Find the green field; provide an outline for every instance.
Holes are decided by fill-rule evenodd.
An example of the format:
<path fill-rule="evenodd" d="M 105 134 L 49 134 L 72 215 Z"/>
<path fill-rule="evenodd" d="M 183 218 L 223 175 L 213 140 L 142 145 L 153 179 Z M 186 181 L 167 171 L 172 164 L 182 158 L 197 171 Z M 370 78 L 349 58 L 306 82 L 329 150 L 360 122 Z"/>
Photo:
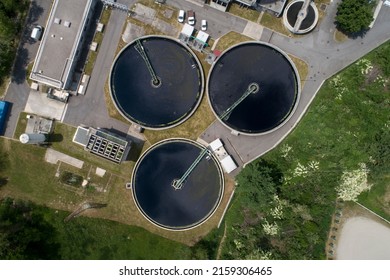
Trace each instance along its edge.
<path fill-rule="evenodd" d="M 93 260 L 113 260 L 172 259 L 188 259 L 191 255 L 191 249 L 184 245 L 154 235 L 143 229 L 106 220 L 83 217 L 78 217 L 64 223 L 64 219 L 68 213 L 47 208 L 29 203 L 11 202 L 3 199 L 0 203 L 0 225 L 2 229 L 2 241 L 0 245 L 0 259 L 65 259 L 82 260 L 86 259 Z"/>
<path fill-rule="evenodd" d="M 388 219 L 390 214 L 389 200 L 390 194 L 390 119 L 389 115 L 390 101 L 389 83 L 390 73 L 390 42 L 381 47 L 326 82 L 320 91 L 303 119 L 293 132 L 275 149 L 243 169 L 237 178 L 238 184 L 235 198 L 226 218 L 227 236 L 221 257 L 230 259 L 245 258 L 302 259 L 325 259 L 325 245 L 337 196 L 342 197 L 346 200 L 358 200 L 363 204 Z"/>

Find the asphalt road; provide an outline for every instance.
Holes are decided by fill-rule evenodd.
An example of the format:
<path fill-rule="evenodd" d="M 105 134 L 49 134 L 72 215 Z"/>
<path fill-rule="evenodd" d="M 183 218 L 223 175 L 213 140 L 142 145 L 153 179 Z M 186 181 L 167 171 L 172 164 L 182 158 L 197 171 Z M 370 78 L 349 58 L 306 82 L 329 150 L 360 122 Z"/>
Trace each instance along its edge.
<path fill-rule="evenodd" d="M 121 11 L 113 10 L 108 24 L 105 28 L 103 41 L 99 48 L 99 51 L 87 90 L 85 95 L 79 95 L 70 99 L 68 105 L 66 113 L 62 122 L 76 126 L 82 124 L 94 127 L 100 127 L 118 131 L 119 132 L 127 133 L 129 129 L 129 125 L 109 117 L 104 96 L 104 89 L 115 55 L 117 47 L 122 31 L 123 26 L 127 18 L 127 14 Z"/>
<path fill-rule="evenodd" d="M 25 108 L 30 90 L 28 85 L 26 82 L 26 68 L 30 62 L 34 60 L 40 43 L 30 37 L 31 31 L 36 24 L 43 26 L 45 26 L 48 15 L 50 11 L 51 1 L 45 0 L 35 0 L 31 2 L 30 11 L 25 28 L 23 31 L 21 41 L 17 53 L 17 55 L 11 77 L 11 83 L 10 83 L 4 100 L 8 101 L 12 103 L 10 112 L 5 129 L 4 136 L 11 138 L 14 133 L 19 115 Z"/>
<path fill-rule="evenodd" d="M 196 17 L 195 28 L 198 30 L 200 30 L 201 19 L 206 19 L 208 24 L 207 33 L 209 33 L 212 38 L 218 38 L 231 31 L 235 31 L 239 33 L 242 33 L 246 27 L 247 21 L 243 19 L 233 16 L 230 14 L 222 12 L 211 7 L 207 5 L 201 6 L 194 4 L 197 1 L 170 0 L 166 0 L 166 4 L 187 11 L 192 9 L 195 13 L 195 19 Z"/>

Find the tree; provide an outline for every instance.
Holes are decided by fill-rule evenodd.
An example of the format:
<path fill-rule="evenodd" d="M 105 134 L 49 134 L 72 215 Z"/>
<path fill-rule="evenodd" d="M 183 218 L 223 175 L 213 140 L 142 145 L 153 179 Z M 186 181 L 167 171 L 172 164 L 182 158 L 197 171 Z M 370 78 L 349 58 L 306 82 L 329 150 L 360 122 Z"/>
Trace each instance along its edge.
<path fill-rule="evenodd" d="M 390 145 L 389 147 L 390 139 L 390 128 L 386 127 L 376 134 L 367 149 L 370 155 L 372 160 L 368 163 L 368 167 L 370 172 L 371 177 L 379 178 L 388 176 L 390 168 Z"/>
<path fill-rule="evenodd" d="M 7 178 L 2 176 L 2 175 L 7 168 L 8 164 L 9 164 L 8 159 L 8 154 L 2 151 L 0 146 L 0 187 L 4 185 L 8 182 Z"/>
<path fill-rule="evenodd" d="M 0 0 L 0 86 L 7 75 L 8 75 L 12 65 L 13 60 L 14 60 L 18 43 L 17 39 L 20 35 L 21 26 L 27 14 L 26 12 L 28 9 L 30 1 L 22 0 Z"/>
<path fill-rule="evenodd" d="M 370 24 L 373 20 L 373 7 L 369 0 L 343 0 L 341 4 L 339 4 L 337 12 L 336 21 L 338 26 L 340 30 L 348 34 L 355 34 L 368 29 Z"/>
<path fill-rule="evenodd" d="M 17 201 L 8 198 L 0 201 L 0 259 L 58 259 L 60 246 L 56 241 L 57 234 L 55 228 L 45 220 L 41 208 L 25 202 Z"/>
<path fill-rule="evenodd" d="M 274 196 L 277 192 L 282 179 L 282 174 L 278 168 L 274 165 L 262 159 L 260 159 L 250 164 L 243 169 L 237 178 L 238 186 L 237 193 L 243 195 L 243 201 L 245 201 L 247 207 L 249 207 L 249 209 L 252 204 L 255 208 L 259 208 L 259 203 L 263 202 L 267 202 L 273 199 Z"/>

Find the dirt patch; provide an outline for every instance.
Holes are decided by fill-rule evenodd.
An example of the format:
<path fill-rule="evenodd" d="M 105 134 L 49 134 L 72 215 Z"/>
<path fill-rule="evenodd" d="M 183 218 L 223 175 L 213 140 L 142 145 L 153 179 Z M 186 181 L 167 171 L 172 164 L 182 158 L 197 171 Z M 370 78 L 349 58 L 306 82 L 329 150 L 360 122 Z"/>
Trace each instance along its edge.
<path fill-rule="evenodd" d="M 380 68 L 378 66 L 374 65 L 373 66 L 373 67 L 366 75 L 365 83 L 368 84 L 372 83 L 377 80 L 378 77 L 381 76 L 382 76 L 382 72 Z"/>
<path fill-rule="evenodd" d="M 369 218 L 359 216 L 348 219 L 343 226 L 340 238 L 338 242 L 337 253 L 336 259 L 359 260 L 377 260 L 381 259 L 385 260 L 390 258 L 390 226 L 375 221 Z"/>
<path fill-rule="evenodd" d="M 170 9 L 165 9 L 162 13 L 164 17 L 168 19 L 172 18 L 174 11 Z"/>
<path fill-rule="evenodd" d="M 336 202 L 336 210 L 332 220 L 327 243 L 325 248 L 328 259 L 335 259 L 336 255 L 337 248 L 339 244 L 338 243 L 341 238 L 342 229 L 349 219 L 358 217 L 367 219 L 382 225 L 389 227 L 389 224 L 384 221 L 377 216 L 371 213 L 359 205 L 353 202 Z"/>
<path fill-rule="evenodd" d="M 385 194 L 383 196 L 383 207 L 386 213 L 390 213 L 390 186 L 387 186 Z"/>

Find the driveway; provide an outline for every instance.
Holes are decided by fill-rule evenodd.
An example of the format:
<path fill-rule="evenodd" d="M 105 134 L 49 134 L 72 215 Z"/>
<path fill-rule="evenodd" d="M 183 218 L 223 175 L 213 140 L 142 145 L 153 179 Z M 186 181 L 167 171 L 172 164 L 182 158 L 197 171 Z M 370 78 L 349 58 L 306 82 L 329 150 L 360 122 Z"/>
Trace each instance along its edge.
<path fill-rule="evenodd" d="M 83 124 L 88 126 L 105 128 L 118 131 L 118 132 L 127 133 L 129 129 L 129 125 L 109 117 L 104 94 L 104 88 L 110 72 L 111 66 L 114 60 L 117 46 L 122 33 L 122 29 L 127 18 L 127 14 L 118 10 L 112 10 L 112 12 L 109 23 L 105 28 L 103 41 L 102 41 L 87 90 L 85 95 L 81 95 L 70 98 L 64 118 L 62 122 L 76 126 Z"/>
<path fill-rule="evenodd" d="M 24 109 L 26 105 L 30 90 L 29 86 L 26 82 L 26 68 L 35 58 L 39 46 L 39 42 L 37 42 L 30 37 L 31 32 L 33 27 L 37 24 L 45 26 L 46 22 L 51 6 L 51 1 L 43 0 L 35 0 L 31 2 L 30 11 L 27 19 L 27 23 L 23 31 L 14 66 L 11 76 L 11 82 L 6 93 L 5 100 L 12 103 L 11 109 L 5 130 L 4 136 L 11 138 L 14 133 L 19 115 Z"/>

